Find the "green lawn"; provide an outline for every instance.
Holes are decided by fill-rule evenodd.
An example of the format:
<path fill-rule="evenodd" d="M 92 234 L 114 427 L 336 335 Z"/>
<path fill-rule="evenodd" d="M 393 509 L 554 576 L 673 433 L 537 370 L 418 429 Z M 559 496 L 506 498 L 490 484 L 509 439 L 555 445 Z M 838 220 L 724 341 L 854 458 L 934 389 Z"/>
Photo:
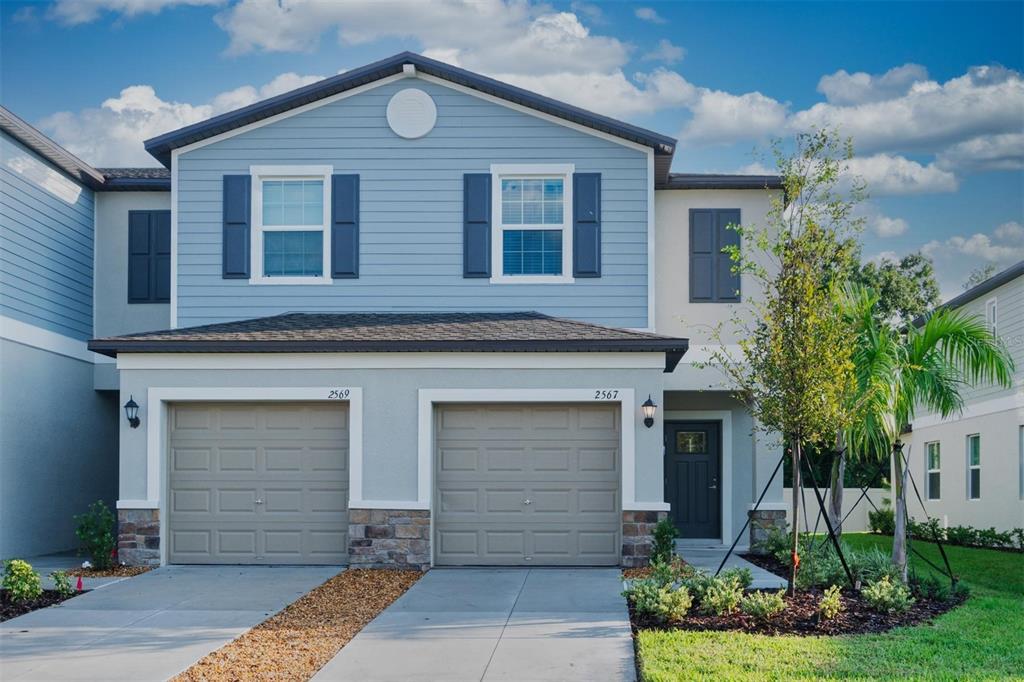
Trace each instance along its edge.
<path fill-rule="evenodd" d="M 647 682 L 701 679 L 745 680 L 814 679 L 886 679 L 896 677 L 934 680 L 1024 679 L 1024 555 L 959 547 L 945 548 L 955 572 L 973 589 L 969 602 L 928 624 L 893 630 L 886 634 L 834 637 L 775 637 L 734 633 L 641 631 L 637 637 L 642 675 Z M 864 534 L 848 534 L 843 537 L 854 547 L 877 546 L 887 552 L 891 546 L 891 538 Z M 915 548 L 941 567 L 942 563 L 936 546 L 917 542 Z M 925 563 L 912 556 L 912 565 L 920 571 L 931 571 Z"/>

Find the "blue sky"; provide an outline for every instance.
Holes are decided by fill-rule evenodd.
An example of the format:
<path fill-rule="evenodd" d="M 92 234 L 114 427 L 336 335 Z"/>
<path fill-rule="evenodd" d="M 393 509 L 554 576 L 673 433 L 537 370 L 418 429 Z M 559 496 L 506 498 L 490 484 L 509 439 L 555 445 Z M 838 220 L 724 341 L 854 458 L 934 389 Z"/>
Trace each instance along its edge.
<path fill-rule="evenodd" d="M 245 0 L 67 0 L 27 3 L 0 2 L 0 101 L 94 165 L 156 165 L 140 147 L 143 139 L 408 48 L 680 138 L 673 170 L 692 172 L 763 171 L 766 141 L 818 125 L 834 125 L 853 137 L 859 157 L 851 171 L 867 180 L 872 198 L 861 208 L 867 224 L 863 239 L 866 257 L 895 256 L 922 249 L 936 261 L 944 295 L 955 294 L 971 269 L 991 265 L 1002 269 L 1024 256 L 1024 2 L 917 3 L 547 2 L 363 0 L 340 2 Z"/>

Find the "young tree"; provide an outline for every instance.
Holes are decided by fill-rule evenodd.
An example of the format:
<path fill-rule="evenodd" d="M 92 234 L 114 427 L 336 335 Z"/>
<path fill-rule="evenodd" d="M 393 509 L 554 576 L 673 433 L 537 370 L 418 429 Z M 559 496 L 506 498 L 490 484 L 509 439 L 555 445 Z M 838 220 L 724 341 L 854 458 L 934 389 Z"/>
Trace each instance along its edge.
<path fill-rule="evenodd" d="M 760 282 L 764 296 L 750 303 L 756 323 L 741 334 L 741 357 L 735 358 L 723 349 L 712 354 L 712 362 L 723 369 L 738 397 L 745 402 L 763 430 L 783 435 L 792 458 L 794 527 L 789 591 L 794 591 L 798 562 L 798 534 L 794 530 L 799 511 L 800 463 L 804 448 L 811 443 L 832 443 L 851 419 L 848 396 L 853 390 L 853 334 L 843 318 L 841 302 L 843 280 L 839 273 L 849 272 L 855 247 L 849 236 L 859 228 L 860 222 L 852 214 L 854 202 L 838 194 L 837 184 L 846 162 L 852 155 L 850 143 L 825 130 L 796 136 L 794 154 L 785 156 L 779 144 L 775 144 L 776 161 L 783 182 L 785 198 L 773 200 L 765 226 L 735 226 L 740 235 L 740 246 L 727 248 L 737 272 L 749 274 Z"/>

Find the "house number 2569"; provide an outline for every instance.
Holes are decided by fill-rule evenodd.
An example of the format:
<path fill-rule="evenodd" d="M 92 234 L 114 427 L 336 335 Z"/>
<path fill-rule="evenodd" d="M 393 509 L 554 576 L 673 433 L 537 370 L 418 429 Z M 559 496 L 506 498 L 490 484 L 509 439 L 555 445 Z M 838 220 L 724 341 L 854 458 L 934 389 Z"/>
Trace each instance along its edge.
<path fill-rule="evenodd" d="M 600 389 L 595 391 L 594 400 L 613 400 L 617 399 L 618 395 L 618 390 L 606 389 Z"/>
<path fill-rule="evenodd" d="M 329 389 L 328 399 L 337 400 L 344 400 L 350 398 L 350 389 Z"/>

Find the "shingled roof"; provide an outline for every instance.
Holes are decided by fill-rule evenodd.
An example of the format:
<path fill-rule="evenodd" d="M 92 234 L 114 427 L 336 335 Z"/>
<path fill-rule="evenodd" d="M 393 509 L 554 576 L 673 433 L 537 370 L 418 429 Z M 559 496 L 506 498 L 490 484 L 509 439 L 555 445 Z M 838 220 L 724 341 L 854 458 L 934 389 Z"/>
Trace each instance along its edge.
<path fill-rule="evenodd" d="M 111 191 L 138 191 L 142 190 L 163 191 L 169 191 L 171 183 L 169 169 L 162 167 L 125 167 L 121 168 L 97 168 L 106 177 L 103 189 Z"/>
<path fill-rule="evenodd" d="M 118 353 L 258 352 L 666 352 L 666 371 L 672 371 L 688 347 L 688 340 L 552 317 L 535 312 L 481 313 L 438 313 L 296 313 L 225 323 L 96 339 L 89 342 L 89 349 L 115 358 Z"/>

